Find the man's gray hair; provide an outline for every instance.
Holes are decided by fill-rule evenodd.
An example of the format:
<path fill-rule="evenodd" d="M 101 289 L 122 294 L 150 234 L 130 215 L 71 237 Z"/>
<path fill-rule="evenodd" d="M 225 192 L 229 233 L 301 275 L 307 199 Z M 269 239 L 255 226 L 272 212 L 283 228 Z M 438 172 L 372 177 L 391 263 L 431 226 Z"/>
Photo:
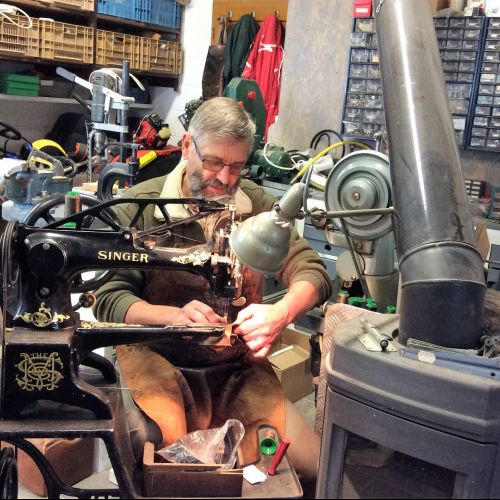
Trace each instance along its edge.
<path fill-rule="evenodd" d="M 250 149 L 253 143 L 256 127 L 250 116 L 244 109 L 239 102 L 231 98 L 223 97 L 214 97 L 204 102 L 195 112 L 190 122 L 188 130 L 199 146 L 210 142 L 214 142 L 229 139 L 248 141 Z"/>

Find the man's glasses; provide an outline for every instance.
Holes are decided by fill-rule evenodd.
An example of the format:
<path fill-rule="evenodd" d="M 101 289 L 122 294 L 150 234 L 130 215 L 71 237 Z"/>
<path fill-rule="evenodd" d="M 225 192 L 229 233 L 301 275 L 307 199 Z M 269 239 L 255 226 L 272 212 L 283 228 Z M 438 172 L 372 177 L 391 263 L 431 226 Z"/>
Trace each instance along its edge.
<path fill-rule="evenodd" d="M 238 176 L 245 175 L 248 171 L 246 164 L 240 163 L 228 164 L 224 163 L 221 159 L 203 157 L 200 152 L 193 137 L 192 139 L 193 145 L 198 156 L 202 163 L 202 167 L 206 170 L 213 172 L 218 172 L 222 170 L 225 166 L 229 166 L 230 173 L 231 175 Z"/>

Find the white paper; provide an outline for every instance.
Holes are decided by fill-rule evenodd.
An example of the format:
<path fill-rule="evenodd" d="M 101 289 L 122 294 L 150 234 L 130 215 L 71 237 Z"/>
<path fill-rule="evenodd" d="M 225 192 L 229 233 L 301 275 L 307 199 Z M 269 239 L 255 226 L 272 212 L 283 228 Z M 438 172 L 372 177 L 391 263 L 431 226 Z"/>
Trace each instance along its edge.
<path fill-rule="evenodd" d="M 266 474 L 261 471 L 254 465 L 251 465 L 243 468 L 243 478 L 251 484 L 255 484 L 259 483 L 264 482 L 267 478 Z"/>

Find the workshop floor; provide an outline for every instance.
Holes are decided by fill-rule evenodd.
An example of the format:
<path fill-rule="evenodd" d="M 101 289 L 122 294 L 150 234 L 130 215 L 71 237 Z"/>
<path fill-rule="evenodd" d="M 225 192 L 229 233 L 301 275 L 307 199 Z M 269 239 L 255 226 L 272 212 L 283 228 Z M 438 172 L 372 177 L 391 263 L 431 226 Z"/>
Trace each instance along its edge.
<path fill-rule="evenodd" d="M 109 481 L 109 469 L 101 472 L 92 474 L 92 475 L 74 486 L 84 488 L 113 488 L 117 486 Z M 295 403 L 296 407 L 310 425 L 314 427 L 314 415 L 315 411 L 314 404 L 314 391 L 311 394 Z M 36 499 L 45 498 L 33 493 L 21 484 L 19 484 L 19 491 L 18 498 L 25 499 Z M 61 498 L 70 498 L 63 495 Z"/>

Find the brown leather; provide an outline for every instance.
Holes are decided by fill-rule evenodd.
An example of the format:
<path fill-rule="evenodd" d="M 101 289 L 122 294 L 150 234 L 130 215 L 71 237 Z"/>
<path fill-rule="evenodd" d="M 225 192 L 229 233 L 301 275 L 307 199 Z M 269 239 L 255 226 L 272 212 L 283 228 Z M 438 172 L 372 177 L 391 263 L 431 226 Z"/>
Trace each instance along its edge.
<path fill-rule="evenodd" d="M 223 299 L 215 296 L 211 290 L 208 280 L 203 276 L 180 270 L 160 270 L 153 273 L 150 280 L 143 293 L 144 299 L 153 304 L 166 304 L 178 307 L 182 307 L 192 300 L 196 299 L 207 304 L 219 314 L 223 315 L 225 303 Z M 228 311 L 228 321 L 231 322 L 235 320 L 239 310 L 253 303 L 261 303 L 263 295 L 263 282 L 262 277 L 245 266 L 243 270 L 243 285 L 241 294 L 246 300 L 245 306 L 230 306 Z"/>
<path fill-rule="evenodd" d="M 242 456 L 244 464 L 254 463 L 259 457 L 257 433 L 259 425 L 270 424 L 277 428 L 281 435 L 284 436 L 284 396 L 279 382 L 270 365 L 267 361 L 258 364 L 249 362 L 244 358 L 236 359 L 230 363 L 223 362 L 214 366 L 177 368 L 161 355 L 146 346 L 117 346 L 117 357 L 123 379 L 135 402 L 160 427 L 163 437 L 162 447 L 170 444 L 187 433 L 197 430 L 222 426 L 228 418 L 241 420 L 245 428 L 245 436 L 241 445 Z"/>
<path fill-rule="evenodd" d="M 224 88 L 224 53 L 225 45 L 215 45 L 213 46 L 209 46 L 202 78 L 202 97 L 205 101 L 210 98 L 222 95 Z"/>
<path fill-rule="evenodd" d="M 225 17 L 219 20 L 218 44 L 209 46 L 202 78 L 202 96 L 203 100 L 222 95 L 224 88 L 224 53 L 227 36 L 227 26 Z"/>
<path fill-rule="evenodd" d="M 90 438 L 63 439 L 59 438 L 33 438 L 29 440 L 46 458 L 62 482 L 68 485 L 72 485 L 86 478 L 92 474 L 94 449 L 94 439 Z M 17 457 L 19 482 L 37 495 L 47 497 L 47 487 L 39 469 L 30 456 L 18 448 Z"/>
<path fill-rule="evenodd" d="M 244 463 L 254 463 L 259 457 L 257 438 L 258 425 L 271 424 L 284 436 L 284 395 L 280 384 L 269 362 L 255 363 L 247 361 L 248 349 L 241 339 L 231 346 L 209 345 L 201 344 L 187 338 L 168 337 L 165 341 L 133 346 L 117 346 L 117 358 L 122 376 L 135 402 L 159 427 L 163 436 L 163 446 L 170 444 L 191 431 L 222 426 L 228 418 L 239 419 L 247 431 L 241 446 Z M 182 270 L 162 270 L 153 273 L 143 292 L 143 298 L 153 304 L 165 304 L 180 307 L 195 299 L 210 305 L 219 315 L 224 316 L 224 301 L 213 294 L 208 281 L 205 277 Z M 244 268 L 242 296 L 246 298 L 245 306 L 230 306 L 228 310 L 228 322 L 233 322 L 242 307 L 262 301 L 263 276 Z"/>

